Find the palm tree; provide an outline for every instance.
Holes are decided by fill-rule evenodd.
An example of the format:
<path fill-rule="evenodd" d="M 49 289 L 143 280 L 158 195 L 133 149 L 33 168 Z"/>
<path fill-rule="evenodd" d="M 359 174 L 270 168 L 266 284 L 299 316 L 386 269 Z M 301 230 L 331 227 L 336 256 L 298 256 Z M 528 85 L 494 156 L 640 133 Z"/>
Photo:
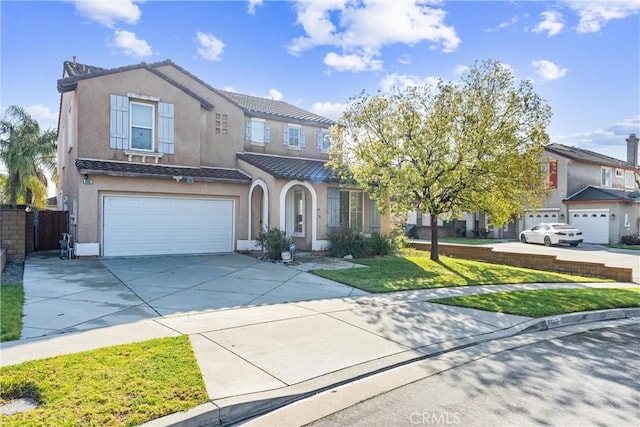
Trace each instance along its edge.
<path fill-rule="evenodd" d="M 46 172 L 54 173 L 56 168 L 57 134 L 56 130 L 49 130 L 42 132 L 37 121 L 30 116 L 23 107 L 16 106 L 9 106 L 5 112 L 5 117 L 0 122 L 1 135 L 0 140 L 0 160 L 5 164 L 8 174 L 3 184 L 3 197 L 14 207 L 20 202 L 38 207 L 45 207 L 47 194 L 46 190 L 47 184 Z"/>

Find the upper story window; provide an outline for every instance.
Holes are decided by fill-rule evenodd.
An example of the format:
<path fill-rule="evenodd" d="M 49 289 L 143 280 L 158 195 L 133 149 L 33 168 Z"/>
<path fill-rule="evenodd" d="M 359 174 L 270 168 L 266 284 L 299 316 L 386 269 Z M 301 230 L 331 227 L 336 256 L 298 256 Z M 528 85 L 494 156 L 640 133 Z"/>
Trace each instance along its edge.
<path fill-rule="evenodd" d="M 328 130 L 324 129 L 320 130 L 318 130 L 316 136 L 317 136 L 316 141 L 316 148 L 321 151 L 325 152 L 329 150 L 330 144 L 330 134 Z"/>
<path fill-rule="evenodd" d="M 142 150 L 153 151 L 154 147 L 154 127 L 155 109 L 153 105 L 134 102 L 131 102 L 130 107 L 130 148 L 136 150 Z"/>
<path fill-rule="evenodd" d="M 608 167 L 602 167 L 601 170 L 601 186 L 607 187 L 611 187 L 612 185 L 612 169 Z"/>
<path fill-rule="evenodd" d="M 228 133 L 228 114 L 216 113 L 215 118 L 215 126 L 216 134 L 220 134 L 227 135 Z"/>
<path fill-rule="evenodd" d="M 175 154 L 175 105 L 170 103 L 161 102 L 159 98 L 142 95 L 128 94 L 127 96 L 115 95 L 110 95 L 110 148 L 134 152 L 150 153 L 145 156 L 161 157 L 161 154 Z"/>
<path fill-rule="evenodd" d="M 635 188 L 634 178 L 634 174 L 635 175 L 633 171 L 625 171 L 625 187 L 628 188 L 632 189 Z"/>
<path fill-rule="evenodd" d="M 259 144 L 263 144 L 270 143 L 270 126 L 266 121 L 262 119 L 253 118 L 246 121 L 245 136 L 245 140 L 252 143 Z"/>
<path fill-rule="evenodd" d="M 301 148 L 305 147 L 305 134 L 303 129 L 298 125 L 288 124 L 290 125 L 285 126 L 283 132 L 283 144 L 290 147 L 295 148 Z"/>

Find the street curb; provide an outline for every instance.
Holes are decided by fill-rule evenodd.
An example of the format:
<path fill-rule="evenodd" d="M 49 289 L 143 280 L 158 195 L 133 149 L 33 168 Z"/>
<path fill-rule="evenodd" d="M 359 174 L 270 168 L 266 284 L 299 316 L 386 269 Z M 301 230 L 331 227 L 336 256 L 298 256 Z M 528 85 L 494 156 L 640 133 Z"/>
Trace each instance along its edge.
<path fill-rule="evenodd" d="M 415 349 L 423 355 L 408 358 L 378 367 L 370 371 L 345 378 L 336 379 L 343 376 L 332 373 L 294 385 L 279 389 L 263 392 L 253 393 L 235 398 L 228 398 L 210 401 L 185 412 L 176 413 L 142 424 L 142 427 L 178 427 L 223 426 L 236 425 L 301 400 L 337 387 L 375 375 L 389 370 L 451 352 L 495 340 L 526 334 L 546 331 L 563 327 L 595 322 L 636 318 L 640 318 L 640 308 L 624 308 L 575 313 L 528 320 L 512 327 L 488 333 Z"/>

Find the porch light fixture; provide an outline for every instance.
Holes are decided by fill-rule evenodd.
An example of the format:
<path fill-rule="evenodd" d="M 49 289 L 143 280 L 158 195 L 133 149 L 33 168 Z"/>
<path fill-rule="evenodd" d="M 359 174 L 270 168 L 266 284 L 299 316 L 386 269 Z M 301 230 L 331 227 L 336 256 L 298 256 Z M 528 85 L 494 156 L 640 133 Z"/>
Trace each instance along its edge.
<path fill-rule="evenodd" d="M 180 182 L 182 180 L 183 176 L 173 176 L 173 179 L 177 180 L 176 181 L 176 182 Z"/>
<path fill-rule="evenodd" d="M 611 220 L 615 220 L 615 214 L 611 214 L 610 218 L 611 216 Z"/>
<path fill-rule="evenodd" d="M 563 213 L 560 214 L 560 219 L 563 220 L 565 219 L 565 214 Z"/>

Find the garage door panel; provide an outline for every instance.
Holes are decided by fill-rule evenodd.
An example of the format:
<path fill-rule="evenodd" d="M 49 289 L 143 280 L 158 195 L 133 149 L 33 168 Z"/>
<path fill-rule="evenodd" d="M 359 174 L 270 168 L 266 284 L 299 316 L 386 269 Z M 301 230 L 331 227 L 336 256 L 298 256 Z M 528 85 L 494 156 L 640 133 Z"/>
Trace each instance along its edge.
<path fill-rule="evenodd" d="M 104 256 L 147 255 L 232 252 L 233 248 L 233 201 L 229 200 L 110 196 L 104 196 Z"/>
<path fill-rule="evenodd" d="M 583 232 L 583 238 L 586 243 L 592 243 L 605 244 L 609 242 L 609 211 L 607 210 L 596 211 L 590 210 L 569 210 L 570 222 L 573 226 L 579 229 Z"/>

